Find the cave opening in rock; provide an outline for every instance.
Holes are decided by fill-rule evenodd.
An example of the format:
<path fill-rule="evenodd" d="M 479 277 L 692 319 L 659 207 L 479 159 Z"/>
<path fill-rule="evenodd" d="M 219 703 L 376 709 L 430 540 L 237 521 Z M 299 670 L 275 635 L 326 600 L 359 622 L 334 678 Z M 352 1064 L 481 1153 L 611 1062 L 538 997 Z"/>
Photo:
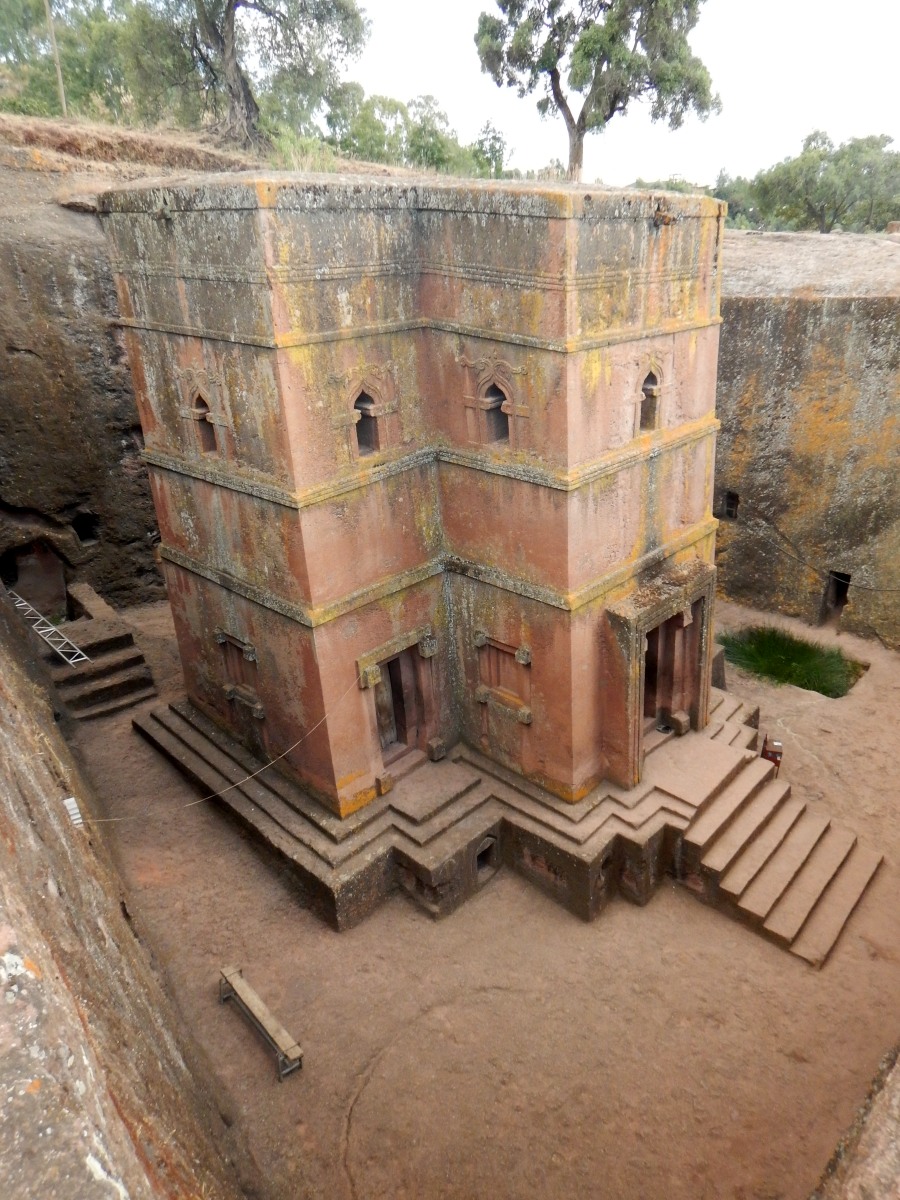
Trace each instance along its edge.
<path fill-rule="evenodd" d="M 81 543 L 85 545 L 95 544 L 99 540 L 100 520 L 97 514 L 89 511 L 84 511 L 76 514 L 71 523 L 73 530 Z"/>

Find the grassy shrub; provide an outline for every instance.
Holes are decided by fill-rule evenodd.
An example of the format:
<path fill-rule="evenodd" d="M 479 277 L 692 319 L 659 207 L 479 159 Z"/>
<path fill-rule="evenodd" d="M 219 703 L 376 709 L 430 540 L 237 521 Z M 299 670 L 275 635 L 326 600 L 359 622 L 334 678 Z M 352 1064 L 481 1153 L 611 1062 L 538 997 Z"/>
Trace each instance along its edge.
<path fill-rule="evenodd" d="M 782 684 L 787 683 L 834 698 L 845 696 L 865 669 L 864 665 L 845 657 L 839 649 L 823 647 L 771 626 L 751 626 L 734 633 L 724 633 L 718 639 L 724 648 L 726 659 L 751 674 Z"/>
<path fill-rule="evenodd" d="M 295 171 L 324 172 L 334 172 L 347 169 L 345 164 L 336 153 L 332 147 L 320 139 L 300 135 L 286 126 L 282 125 L 268 131 L 271 144 L 269 158 L 274 168 Z"/>

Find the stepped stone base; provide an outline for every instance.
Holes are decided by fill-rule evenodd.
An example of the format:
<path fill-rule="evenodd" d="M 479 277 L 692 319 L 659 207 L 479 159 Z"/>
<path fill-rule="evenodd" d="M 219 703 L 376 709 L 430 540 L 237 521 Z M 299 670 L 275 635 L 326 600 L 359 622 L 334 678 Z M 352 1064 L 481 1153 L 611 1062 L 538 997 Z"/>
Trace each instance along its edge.
<path fill-rule="evenodd" d="M 629 791 L 605 784 L 577 804 L 567 804 L 462 744 L 441 761 L 416 764 L 388 793 L 349 818 L 340 819 L 272 767 L 263 768 L 239 743 L 186 701 L 134 717 L 133 726 L 202 789 L 243 824 L 283 863 L 288 863 L 312 906 L 338 930 L 353 926 L 396 889 L 402 889 L 432 915 L 446 915 L 479 890 L 503 867 L 513 868 L 584 920 L 593 920 L 616 891 L 637 904 L 647 903 L 665 873 L 674 873 L 706 899 L 718 899 L 718 875 L 703 863 L 707 852 L 720 875 L 723 864 L 739 866 L 742 846 L 733 839 L 758 832 L 774 816 L 775 801 L 768 791 L 762 808 L 749 803 L 772 783 L 774 768 L 748 748 L 748 717 L 732 699 L 719 692 L 713 700 L 723 710 L 704 732 L 668 738 L 646 758 L 642 784 Z M 801 902 L 784 907 L 778 929 L 796 924 Z M 718 841 L 730 823 L 733 832 L 726 848 Z M 790 789 L 775 784 L 779 796 Z"/>

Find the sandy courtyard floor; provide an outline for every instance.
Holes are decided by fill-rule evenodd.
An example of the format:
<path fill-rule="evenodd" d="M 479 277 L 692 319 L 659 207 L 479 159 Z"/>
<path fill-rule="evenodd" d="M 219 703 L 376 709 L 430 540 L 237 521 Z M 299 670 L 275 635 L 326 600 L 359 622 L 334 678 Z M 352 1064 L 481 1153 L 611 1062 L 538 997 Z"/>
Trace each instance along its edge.
<path fill-rule="evenodd" d="M 193 1035 L 210 1062 L 210 1086 L 226 1122 L 240 1124 L 253 1150 L 259 1191 L 266 1200 L 408 1198 L 600 1197 L 616 1200 L 795 1200 L 807 1197 L 861 1101 L 882 1056 L 900 1038 L 900 788 L 898 784 L 900 656 L 842 634 L 837 642 L 871 667 L 847 698 L 836 701 L 792 688 L 773 688 L 729 670 L 729 689 L 762 707 L 762 725 L 785 744 L 783 773 L 799 796 L 851 826 L 888 858 L 822 972 L 816 971 L 667 883 L 645 910 L 616 898 L 593 925 L 581 923 L 517 876 L 502 872 L 458 913 L 438 923 L 396 895 L 357 929 L 337 935 L 304 909 L 293 887 L 212 804 L 190 804 L 198 794 L 130 728 L 131 712 L 78 728 L 77 743 L 107 816 L 126 819 L 104 826 L 120 865 L 128 904 Z M 304 1069 L 279 1084 L 272 1057 L 243 1019 L 217 1000 L 218 969 L 234 961 L 305 1049 Z M 127 611 L 165 697 L 178 696 L 180 677 L 168 609 L 164 603 Z M 747 610 L 720 603 L 719 622 L 729 627 L 758 617 Z"/>

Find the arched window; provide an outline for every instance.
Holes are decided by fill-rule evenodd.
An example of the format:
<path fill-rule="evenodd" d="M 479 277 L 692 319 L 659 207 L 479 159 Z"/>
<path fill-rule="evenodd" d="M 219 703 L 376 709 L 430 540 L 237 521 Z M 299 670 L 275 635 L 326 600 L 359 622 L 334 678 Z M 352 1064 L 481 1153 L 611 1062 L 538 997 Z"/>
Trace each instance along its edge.
<path fill-rule="evenodd" d="M 639 427 L 641 431 L 657 429 L 659 414 L 658 410 L 659 382 L 656 374 L 651 371 L 646 377 L 641 387 L 642 395 L 640 413 L 640 422 Z"/>
<path fill-rule="evenodd" d="M 192 416 L 196 424 L 199 444 L 202 454 L 215 454 L 219 452 L 216 428 L 212 421 L 212 416 L 209 405 L 199 393 L 194 399 L 191 410 Z"/>
<path fill-rule="evenodd" d="M 492 384 L 486 391 L 484 399 L 484 406 L 486 441 L 490 443 L 509 442 L 509 417 L 502 407 L 508 397 L 498 385 Z"/>
<path fill-rule="evenodd" d="M 375 414 L 375 401 L 367 392 L 362 391 L 354 403 L 354 411 L 356 415 L 356 432 L 358 453 L 360 457 L 366 456 L 379 451 L 379 439 L 378 420 Z"/>

